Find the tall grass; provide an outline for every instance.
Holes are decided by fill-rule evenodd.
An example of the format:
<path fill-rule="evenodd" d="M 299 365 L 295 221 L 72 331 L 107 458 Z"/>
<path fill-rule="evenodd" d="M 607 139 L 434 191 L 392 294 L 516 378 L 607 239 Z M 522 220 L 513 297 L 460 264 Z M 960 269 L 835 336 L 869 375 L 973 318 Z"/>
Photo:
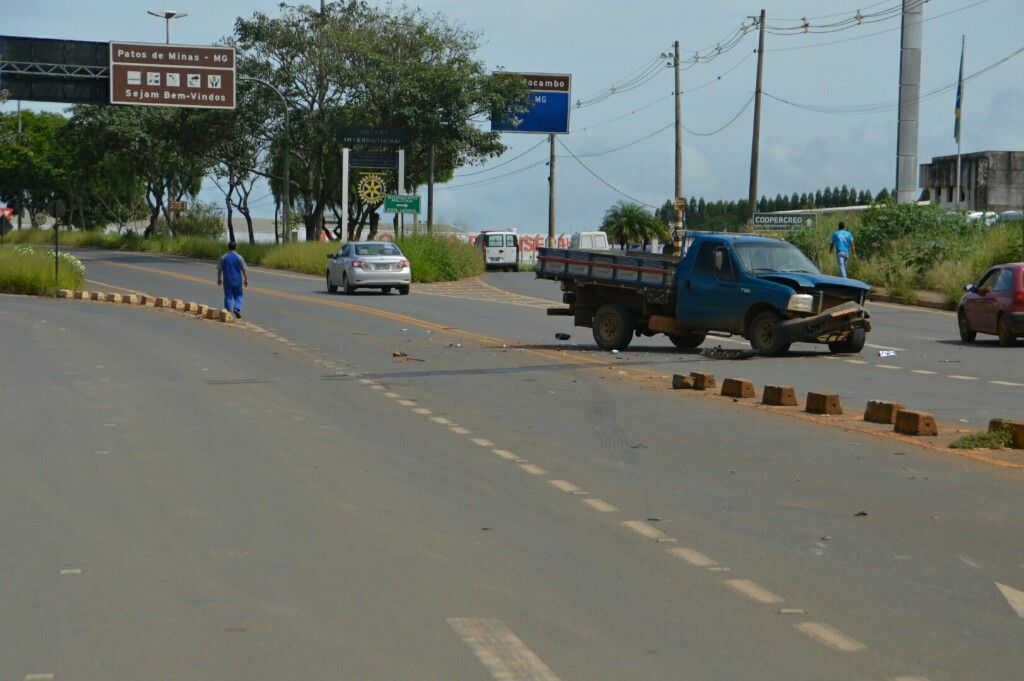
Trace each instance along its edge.
<path fill-rule="evenodd" d="M 451 281 L 481 274 L 484 268 L 480 250 L 451 238 L 416 235 L 394 241 L 411 262 L 414 282 Z M 71 247 L 88 247 L 112 250 L 167 253 L 187 257 L 212 260 L 218 259 L 227 249 L 226 242 L 202 236 L 173 236 L 162 234 L 146 238 L 131 233 L 124 235 L 106 234 L 101 232 L 73 231 L 59 234 L 61 245 Z M 338 251 L 338 242 L 299 242 L 283 244 L 238 244 L 238 250 L 248 264 L 321 276 L 326 270 L 326 255 Z M 11 232 L 6 238 L 11 243 L 46 245 L 52 244 L 53 232 L 36 229 Z"/>
<path fill-rule="evenodd" d="M 796 231 L 787 238 L 816 261 L 824 273 L 834 274 L 837 269 L 833 255 L 828 252 L 830 235 L 841 219 L 854 234 L 858 255 L 847 263 L 849 276 L 886 289 L 887 293 L 907 302 L 916 302 L 919 289 L 939 292 L 949 307 L 954 307 L 962 295 L 964 284 L 977 281 L 984 272 L 995 264 L 1023 260 L 1024 222 L 1001 223 L 988 228 L 977 222 L 967 222 L 955 214 L 945 214 L 935 208 L 906 206 L 891 207 L 881 206 L 862 216 L 827 216 L 819 220 L 815 228 Z"/>
<path fill-rule="evenodd" d="M 0 292 L 27 295 L 49 295 L 59 288 L 78 290 L 84 285 L 84 268 L 78 260 L 69 254 L 60 254 L 59 280 L 55 283 L 54 260 L 52 253 L 34 250 L 25 246 L 0 248 Z"/>

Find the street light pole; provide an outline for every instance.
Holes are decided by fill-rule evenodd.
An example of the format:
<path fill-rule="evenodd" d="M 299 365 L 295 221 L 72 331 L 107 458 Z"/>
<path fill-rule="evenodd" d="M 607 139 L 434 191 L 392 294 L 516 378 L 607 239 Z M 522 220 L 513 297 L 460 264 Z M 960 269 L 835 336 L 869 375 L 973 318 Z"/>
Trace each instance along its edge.
<path fill-rule="evenodd" d="M 182 12 L 173 10 L 154 11 L 148 10 L 147 13 L 151 15 L 165 20 L 165 38 L 166 44 L 170 44 L 169 33 L 169 28 L 170 20 L 178 18 L 182 18 L 188 16 L 186 12 Z"/>
<path fill-rule="evenodd" d="M 284 95 L 271 83 L 261 78 L 244 76 L 238 76 L 239 81 L 251 81 L 259 83 L 273 90 L 282 102 L 284 111 L 284 124 L 283 147 L 284 154 L 283 175 L 284 184 L 282 193 L 283 211 L 283 226 L 281 240 L 286 243 L 289 239 L 290 219 L 290 155 L 288 138 L 289 128 L 289 112 L 288 103 Z"/>

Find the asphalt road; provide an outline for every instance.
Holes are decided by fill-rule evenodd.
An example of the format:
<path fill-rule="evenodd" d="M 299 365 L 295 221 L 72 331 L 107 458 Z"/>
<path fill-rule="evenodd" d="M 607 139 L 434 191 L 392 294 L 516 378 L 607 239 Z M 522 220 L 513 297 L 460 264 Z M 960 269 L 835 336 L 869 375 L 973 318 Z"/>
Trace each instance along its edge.
<path fill-rule="evenodd" d="M 1023 662 L 1024 593 L 1021 474 L 927 449 L 665 391 L 621 374 L 647 366 L 659 375 L 699 361 L 646 343 L 613 359 L 605 353 L 563 350 L 551 337 L 565 320 L 543 317 L 543 282 L 486 277 L 487 286 L 421 287 L 409 296 L 326 296 L 315 279 L 253 271 L 245 325 L 221 325 L 154 309 L 1 296 L 0 443 L 0 676 L 4 679 L 425 679 L 1017 679 Z M 110 285 L 216 303 L 212 266 L 144 255 L 84 253 L 90 278 Z M 876 383 L 943 378 L 946 393 L 976 384 L 989 412 L 1003 408 L 1002 386 L 922 374 L 798 355 L 742 364 L 743 371 L 790 372 L 794 383 L 875 377 Z M 878 308 L 876 329 L 887 315 L 938 330 L 945 318 Z M 959 352 L 979 374 L 989 366 L 979 349 Z M 917 401 L 947 399 L 924 390 Z"/>

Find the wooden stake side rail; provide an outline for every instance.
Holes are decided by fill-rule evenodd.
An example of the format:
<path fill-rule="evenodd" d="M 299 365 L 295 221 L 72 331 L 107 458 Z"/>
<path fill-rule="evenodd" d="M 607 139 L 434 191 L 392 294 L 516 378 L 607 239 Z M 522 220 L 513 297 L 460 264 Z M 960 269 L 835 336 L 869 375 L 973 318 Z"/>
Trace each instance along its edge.
<path fill-rule="evenodd" d="M 604 283 L 670 289 L 673 285 L 678 257 L 652 254 L 617 254 L 613 252 L 547 248 L 539 248 L 538 253 L 538 263 L 537 276 L 542 278 L 587 280 Z"/>

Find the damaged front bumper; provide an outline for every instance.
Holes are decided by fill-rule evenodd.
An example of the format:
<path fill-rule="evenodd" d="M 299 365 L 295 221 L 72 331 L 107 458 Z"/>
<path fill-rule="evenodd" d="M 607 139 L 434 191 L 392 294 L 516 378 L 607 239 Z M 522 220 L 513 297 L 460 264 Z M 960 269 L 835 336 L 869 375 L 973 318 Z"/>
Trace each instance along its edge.
<path fill-rule="evenodd" d="M 846 302 L 828 309 L 818 315 L 789 319 L 780 323 L 781 330 L 789 342 L 814 342 L 838 340 L 847 335 L 854 329 L 862 328 L 866 332 L 871 331 L 870 315 L 862 306 L 854 302 Z"/>

